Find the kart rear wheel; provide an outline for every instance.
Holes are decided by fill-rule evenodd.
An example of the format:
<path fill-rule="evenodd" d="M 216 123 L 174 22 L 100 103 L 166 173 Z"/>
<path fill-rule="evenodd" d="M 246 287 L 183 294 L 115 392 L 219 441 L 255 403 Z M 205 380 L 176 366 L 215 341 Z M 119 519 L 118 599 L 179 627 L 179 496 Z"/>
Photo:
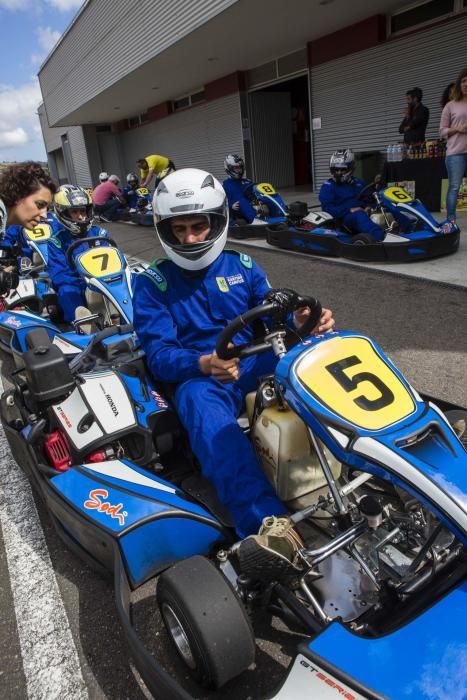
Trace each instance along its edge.
<path fill-rule="evenodd" d="M 16 370 L 15 362 L 13 356 L 6 352 L 0 349 L 0 367 L 1 383 L 0 387 L 1 389 L 0 394 L 13 388 L 14 386 L 11 377 L 12 373 Z"/>
<path fill-rule="evenodd" d="M 178 563 L 160 576 L 157 587 L 158 602 L 168 634 L 192 676 L 205 688 L 218 688 L 247 669 L 254 660 L 255 650 L 254 636 L 249 619 L 241 603 L 233 589 L 224 577 L 209 560 L 201 556 L 194 556 Z"/>
<path fill-rule="evenodd" d="M 352 239 L 352 244 L 355 245 L 366 245 L 375 243 L 375 241 L 371 235 L 363 233 L 355 235 Z"/>

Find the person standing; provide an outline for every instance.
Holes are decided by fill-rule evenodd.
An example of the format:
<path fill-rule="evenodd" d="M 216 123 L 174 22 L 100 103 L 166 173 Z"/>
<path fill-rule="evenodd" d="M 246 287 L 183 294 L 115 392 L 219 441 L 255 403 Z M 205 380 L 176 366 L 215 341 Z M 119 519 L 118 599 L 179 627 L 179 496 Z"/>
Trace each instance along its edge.
<path fill-rule="evenodd" d="M 429 110 L 422 102 L 423 93 L 420 88 L 416 87 L 406 92 L 406 96 L 407 106 L 404 118 L 399 127 L 399 133 L 404 135 L 404 142 L 408 144 L 424 142 L 426 129 L 429 118 Z"/>
<path fill-rule="evenodd" d="M 449 182 L 446 202 L 447 206 L 447 219 L 455 223 L 456 219 L 456 210 L 458 194 L 463 177 L 467 175 L 467 67 L 459 75 L 452 90 L 452 98 L 443 109 L 440 122 L 440 137 L 447 139 L 446 164 Z"/>

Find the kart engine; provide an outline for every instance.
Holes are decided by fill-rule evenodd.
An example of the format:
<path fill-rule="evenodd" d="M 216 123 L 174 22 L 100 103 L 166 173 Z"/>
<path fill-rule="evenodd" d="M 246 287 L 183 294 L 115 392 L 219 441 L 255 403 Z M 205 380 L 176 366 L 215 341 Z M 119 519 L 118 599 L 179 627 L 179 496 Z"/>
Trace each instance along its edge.
<path fill-rule="evenodd" d="M 310 434 L 304 422 L 287 405 L 279 401 L 272 381 L 265 380 L 257 393 L 247 396 L 247 409 L 251 428 L 250 435 L 266 474 L 280 497 L 287 505 L 305 544 L 300 556 L 304 574 L 296 586 L 298 596 L 323 624 L 337 617 L 349 623 L 355 631 L 365 631 L 368 616 L 375 615 L 390 620 L 396 603 L 407 601 L 415 594 L 426 589 L 437 574 L 458 559 L 463 551 L 462 545 L 428 508 L 404 490 L 383 479 L 369 473 L 358 472 L 338 462 L 318 439 Z"/>

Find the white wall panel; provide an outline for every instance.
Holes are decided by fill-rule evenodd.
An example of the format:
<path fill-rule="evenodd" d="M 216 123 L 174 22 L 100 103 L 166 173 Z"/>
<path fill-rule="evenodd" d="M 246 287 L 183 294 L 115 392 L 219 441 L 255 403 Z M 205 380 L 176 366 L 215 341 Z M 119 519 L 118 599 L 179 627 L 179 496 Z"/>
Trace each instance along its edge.
<path fill-rule="evenodd" d="M 337 148 L 350 147 L 355 151 L 385 150 L 387 144 L 403 141 L 398 131 L 405 107 L 405 91 L 416 86 L 424 91 L 423 103 L 430 109 L 430 118 L 426 134 L 426 138 L 437 138 L 441 111 L 440 100 L 443 89 L 453 80 L 467 63 L 467 16 L 463 15 L 454 21 L 385 43 L 380 46 L 320 65 L 311 70 L 312 117 L 321 117 L 322 129 L 313 131 L 314 145 L 314 163 L 317 187 L 329 176 L 328 164 L 330 154 Z"/>
<path fill-rule="evenodd" d="M 239 94 L 234 94 L 172 115 L 166 118 L 123 133 L 121 137 L 122 155 L 126 172 L 137 172 L 136 159 L 152 154 L 160 154 L 171 158 L 178 168 L 187 167 L 195 167 L 204 169 L 212 173 L 222 181 L 226 176 L 223 169 L 223 162 L 226 155 L 231 152 L 243 154 L 243 149 Z"/>

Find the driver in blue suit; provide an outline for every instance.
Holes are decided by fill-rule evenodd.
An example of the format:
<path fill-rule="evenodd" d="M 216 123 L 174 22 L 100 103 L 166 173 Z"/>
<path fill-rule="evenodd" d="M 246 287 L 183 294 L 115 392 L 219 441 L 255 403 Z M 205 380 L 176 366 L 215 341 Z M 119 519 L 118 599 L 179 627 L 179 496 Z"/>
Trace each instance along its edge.
<path fill-rule="evenodd" d="M 29 240 L 25 233 L 25 228 L 19 225 L 12 225 L 5 228 L 4 236 L 1 242 L 2 249 L 8 249 L 15 250 L 15 253 L 20 257 L 26 257 L 32 260 L 33 252 Z M 51 234 L 59 230 L 60 226 L 51 212 L 48 212 L 46 219 L 43 219 L 41 223 L 50 225 Z"/>
<path fill-rule="evenodd" d="M 273 566 L 278 573 L 296 566 L 295 556 L 300 540 L 286 516 L 285 508 L 264 474 L 252 444 L 236 423 L 247 393 L 257 388 L 259 378 L 273 371 L 277 362 L 272 352 L 244 359 L 221 360 L 214 350 L 218 335 L 236 316 L 261 303 L 270 286 L 263 271 L 246 255 L 224 250 L 228 226 L 228 212 L 225 194 L 219 182 L 209 172 L 193 169 L 175 171 L 160 183 L 155 193 L 153 205 L 157 235 L 168 257 L 154 262 L 146 271 L 137 276 L 134 295 L 134 326 L 146 354 L 148 366 L 155 379 L 176 384 L 174 399 L 180 419 L 187 431 L 193 451 L 204 475 L 215 487 L 220 501 L 230 510 L 238 536 L 246 538 L 240 547 L 240 554 Z M 322 332 L 332 329 L 334 322 L 331 311 L 324 309 L 316 330 Z M 299 328 L 309 316 L 311 309 L 301 308 L 294 313 L 294 322 Z M 253 338 L 250 329 L 246 328 L 238 336 L 238 342 L 249 342 Z"/>
<path fill-rule="evenodd" d="M 330 162 L 331 177 L 322 184 L 319 194 L 319 199 L 323 210 L 335 218 L 340 220 L 344 226 L 354 233 L 368 233 L 377 243 L 385 238 L 385 230 L 370 218 L 371 208 L 369 195 L 366 200 L 358 197 L 366 186 L 364 181 L 353 175 L 355 165 L 354 154 L 350 149 L 336 151 L 331 155 Z M 396 207 L 385 206 L 389 209 L 399 225 L 400 231 L 410 231 L 412 227 L 410 219 L 399 212 Z"/>
<path fill-rule="evenodd" d="M 53 287 L 57 292 L 59 304 L 63 311 L 65 320 L 71 322 L 75 320 L 77 308 L 82 308 L 89 313 L 85 307 L 85 284 L 76 270 L 67 259 L 67 252 L 73 242 L 81 238 L 100 237 L 104 239 L 110 237 L 105 229 L 93 225 L 92 214 L 92 201 L 90 195 L 83 189 L 74 185 L 68 184 L 60 186 L 54 197 L 54 214 L 58 224 L 57 229 L 49 240 L 48 251 L 48 268 Z M 75 249 L 73 254 L 74 258 L 90 247 L 84 243 Z"/>
<path fill-rule="evenodd" d="M 261 210 L 258 211 L 250 202 L 249 192 L 252 192 L 253 182 L 249 179 L 244 177 L 245 167 L 243 159 L 239 156 L 235 154 L 228 154 L 224 161 L 224 169 L 228 176 L 223 182 L 223 187 L 227 197 L 230 216 L 232 219 L 239 218 L 244 219 L 250 224 L 257 216 L 261 215 Z"/>

